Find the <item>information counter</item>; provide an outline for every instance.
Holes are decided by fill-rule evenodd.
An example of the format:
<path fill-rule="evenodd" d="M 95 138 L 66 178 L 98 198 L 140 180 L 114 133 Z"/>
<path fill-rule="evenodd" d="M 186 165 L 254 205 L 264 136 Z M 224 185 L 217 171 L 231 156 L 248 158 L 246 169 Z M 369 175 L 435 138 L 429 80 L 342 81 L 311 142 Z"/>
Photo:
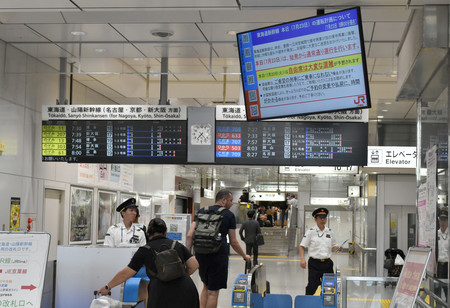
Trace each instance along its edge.
<path fill-rule="evenodd" d="M 102 246 L 58 246 L 57 251 L 57 261 L 55 303 L 55 308 L 70 308 L 89 307 L 94 297 L 93 292 L 101 287 L 111 280 L 115 274 L 127 265 L 138 248 L 114 248 Z M 111 297 L 121 301 L 121 288 L 118 286 L 113 288 Z"/>

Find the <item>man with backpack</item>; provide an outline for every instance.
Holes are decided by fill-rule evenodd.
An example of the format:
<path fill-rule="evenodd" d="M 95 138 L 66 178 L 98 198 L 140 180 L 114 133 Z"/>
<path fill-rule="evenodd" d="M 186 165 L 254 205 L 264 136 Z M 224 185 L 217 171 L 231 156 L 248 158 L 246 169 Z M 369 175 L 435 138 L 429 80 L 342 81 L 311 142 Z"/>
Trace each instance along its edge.
<path fill-rule="evenodd" d="M 196 258 L 199 264 L 199 274 L 204 285 L 200 297 L 200 308 L 213 308 L 217 307 L 219 290 L 227 287 L 228 263 L 227 234 L 231 246 L 246 262 L 250 262 L 251 257 L 244 252 L 236 238 L 236 219 L 233 213 L 229 210 L 233 204 L 233 196 L 231 192 L 223 189 L 218 192 L 216 196 L 214 205 L 200 209 L 188 233 L 186 245 L 189 250 L 194 245 Z"/>

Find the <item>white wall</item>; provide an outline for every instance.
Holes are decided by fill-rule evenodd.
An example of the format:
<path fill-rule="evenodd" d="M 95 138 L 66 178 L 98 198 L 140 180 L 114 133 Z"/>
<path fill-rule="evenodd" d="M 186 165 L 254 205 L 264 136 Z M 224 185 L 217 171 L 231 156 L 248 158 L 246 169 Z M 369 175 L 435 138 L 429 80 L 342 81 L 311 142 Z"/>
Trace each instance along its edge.
<path fill-rule="evenodd" d="M 5 143 L 5 152 L 0 157 L 0 230 L 9 230 L 9 210 L 11 197 L 19 197 L 21 201 L 21 228 L 26 228 L 27 223 L 25 217 L 37 217 L 34 230 L 43 231 L 42 219 L 45 187 L 64 189 L 68 197 L 70 184 L 77 184 L 77 164 L 41 162 L 41 106 L 56 104 L 56 100 L 59 96 L 59 77 L 53 69 L 0 40 L 0 142 Z M 174 182 L 175 166 L 151 165 L 136 165 L 135 169 L 134 192 L 150 195 L 159 194 L 167 199 L 164 211 L 173 212 L 170 195 L 174 190 Z M 73 104 L 116 104 L 105 97 L 79 83 L 74 82 L 73 97 Z M 14 74 L 5 72 L 5 62 L 9 68 L 13 68 Z M 28 72 L 48 72 L 53 74 L 25 74 Z M 68 203 L 68 198 L 64 201 Z"/>

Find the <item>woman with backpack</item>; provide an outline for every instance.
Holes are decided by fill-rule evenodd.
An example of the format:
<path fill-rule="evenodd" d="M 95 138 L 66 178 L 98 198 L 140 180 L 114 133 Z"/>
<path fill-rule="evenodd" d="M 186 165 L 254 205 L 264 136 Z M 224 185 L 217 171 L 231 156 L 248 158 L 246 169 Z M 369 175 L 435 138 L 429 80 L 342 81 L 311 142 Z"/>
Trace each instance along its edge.
<path fill-rule="evenodd" d="M 166 238 L 167 232 L 167 228 L 165 222 L 159 218 L 154 218 L 149 222 L 148 229 L 149 241 L 146 245 L 139 248 L 132 258 L 128 266 L 115 275 L 113 279 L 100 289 L 98 292 L 104 295 L 108 294 L 110 289 L 124 282 L 135 275 L 143 265 L 145 266 L 147 275 L 150 279 L 150 283 L 148 289 L 148 301 L 147 308 L 170 308 L 174 307 L 193 308 L 199 307 L 199 297 L 197 289 L 194 283 L 190 277 L 197 269 L 199 265 L 196 259 L 184 245 Z M 166 259 L 174 256 L 169 256 L 171 248 L 175 250 L 178 256 L 181 261 L 183 270 L 179 273 L 179 267 L 174 267 L 169 274 L 169 277 L 160 270 L 161 263 L 165 263 Z"/>

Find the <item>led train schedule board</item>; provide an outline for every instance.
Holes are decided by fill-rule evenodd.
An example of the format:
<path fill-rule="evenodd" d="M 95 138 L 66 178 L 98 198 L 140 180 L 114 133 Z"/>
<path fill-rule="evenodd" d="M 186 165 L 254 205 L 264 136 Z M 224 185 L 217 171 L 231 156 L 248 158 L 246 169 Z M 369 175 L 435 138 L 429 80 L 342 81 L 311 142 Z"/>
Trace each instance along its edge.
<path fill-rule="evenodd" d="M 156 164 L 184 164 L 187 160 L 187 132 L 186 121 L 118 121 L 96 120 L 51 120 L 42 122 L 42 161 L 57 161 L 77 163 L 130 163 L 137 164 L 141 163 Z"/>
<path fill-rule="evenodd" d="M 237 35 L 241 72 L 247 115 L 247 120 L 255 120 L 354 109 L 371 108 L 360 9 L 356 8 L 345 10 L 310 18 L 239 33 Z"/>
<path fill-rule="evenodd" d="M 216 121 L 216 155 L 215 162 L 219 164 L 271 165 L 320 166 L 365 166 L 367 162 L 368 128 L 367 123 L 293 122 L 264 121 L 258 122 L 234 121 Z"/>

